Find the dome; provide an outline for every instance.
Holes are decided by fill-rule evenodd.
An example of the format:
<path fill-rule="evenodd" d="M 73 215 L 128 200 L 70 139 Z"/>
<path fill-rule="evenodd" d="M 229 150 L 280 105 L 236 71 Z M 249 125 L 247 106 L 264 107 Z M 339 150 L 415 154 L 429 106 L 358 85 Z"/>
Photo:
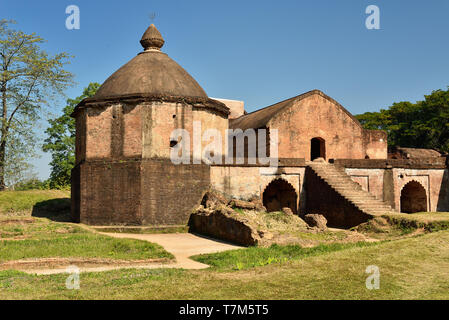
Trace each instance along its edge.
<path fill-rule="evenodd" d="M 190 74 L 187 73 L 182 67 L 160 50 L 164 43 L 163 39 L 156 27 L 152 24 L 145 32 L 140 42 L 144 48 L 144 51 L 140 53 L 108 78 L 99 89 L 93 98 L 98 99 L 111 98 L 120 96 L 143 95 L 152 95 L 164 97 L 208 98 L 206 93 Z"/>

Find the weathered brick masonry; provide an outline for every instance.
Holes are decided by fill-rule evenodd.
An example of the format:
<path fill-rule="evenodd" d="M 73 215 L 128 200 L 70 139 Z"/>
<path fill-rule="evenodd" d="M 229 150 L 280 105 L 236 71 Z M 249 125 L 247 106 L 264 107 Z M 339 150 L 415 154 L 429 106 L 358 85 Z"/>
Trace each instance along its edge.
<path fill-rule="evenodd" d="M 185 165 L 179 166 L 172 164 L 169 160 L 157 159 L 152 160 L 118 161 L 90 161 L 79 164 L 72 172 L 73 185 L 72 202 L 74 220 L 93 225 L 147 225 L 186 224 L 190 213 L 199 203 L 203 195 L 210 185 L 210 167 L 205 165 Z"/>
<path fill-rule="evenodd" d="M 207 189 L 214 188 L 228 196 L 246 200 L 259 198 L 269 210 L 280 210 L 286 206 L 297 214 L 318 213 L 326 216 L 329 226 L 350 227 L 365 221 L 377 213 L 391 210 L 407 212 L 424 211 L 449 211 L 449 183 L 448 158 L 433 150 L 419 150 L 408 148 L 398 148 L 387 154 L 387 132 L 366 129 L 339 103 L 319 90 L 313 90 L 248 114 L 244 111 L 243 102 L 223 99 L 219 101 L 209 98 L 199 84 L 180 66 L 160 50 L 165 41 L 152 24 L 140 40 L 144 50 L 108 78 L 94 97 L 81 101 L 72 115 L 76 120 L 76 165 L 72 172 L 72 215 L 74 220 L 93 225 L 153 225 L 186 224 L 193 208 L 198 205 Z M 243 163 L 223 164 L 173 164 L 170 159 L 171 149 L 181 143 L 190 143 L 188 150 L 193 154 L 193 139 L 202 137 L 209 129 L 215 129 L 221 134 L 219 157 L 226 156 L 227 129 L 242 129 L 231 141 L 236 141 L 246 135 L 247 130 L 266 130 L 268 139 L 262 142 L 267 148 L 266 157 L 276 154 L 270 147 L 278 148 L 278 161 L 275 167 L 260 163 L 252 164 L 248 158 L 249 139 L 243 138 L 245 149 Z M 174 139 L 171 133 L 176 129 L 184 129 L 191 137 Z M 209 142 L 204 140 L 199 142 L 203 149 Z M 201 128 L 195 133 L 198 122 Z"/>
<path fill-rule="evenodd" d="M 307 214 L 321 214 L 325 216 L 328 222 L 328 227 L 338 227 L 349 228 L 355 226 L 368 220 L 370 216 L 366 214 L 353 205 L 338 193 L 321 180 L 312 170 L 307 169 L 305 178 L 306 182 L 306 192 Z"/>
<path fill-rule="evenodd" d="M 199 204 L 204 193 L 210 185 L 210 167 L 204 164 L 191 164 L 175 165 L 170 160 L 171 142 L 171 133 L 176 129 L 184 129 L 193 137 L 193 125 L 195 121 L 202 123 L 200 135 L 210 128 L 217 128 L 225 136 L 224 130 L 228 127 L 227 118 L 230 110 L 222 103 L 208 98 L 204 91 L 188 73 L 166 55 L 159 50 L 164 41 L 155 27 L 151 26 L 143 36 L 141 42 L 145 50 L 107 79 L 93 98 L 83 100 L 75 109 L 73 115 L 76 119 L 76 165 L 72 172 L 72 215 L 74 220 L 93 225 L 139 225 L 186 224 L 193 208 Z"/>

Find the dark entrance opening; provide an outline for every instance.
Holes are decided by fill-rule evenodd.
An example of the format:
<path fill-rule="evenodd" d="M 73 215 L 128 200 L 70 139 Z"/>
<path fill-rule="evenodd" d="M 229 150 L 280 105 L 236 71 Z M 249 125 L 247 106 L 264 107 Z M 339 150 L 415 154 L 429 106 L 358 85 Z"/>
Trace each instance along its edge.
<path fill-rule="evenodd" d="M 405 185 L 401 192 L 400 204 L 401 212 L 406 213 L 427 212 L 427 200 L 426 191 L 424 187 L 419 183 L 415 181 L 411 181 Z"/>
<path fill-rule="evenodd" d="M 263 194 L 263 203 L 266 208 L 268 212 L 280 211 L 286 207 L 290 208 L 294 214 L 297 214 L 297 195 L 294 188 L 286 181 L 282 179 L 276 179 L 269 184 L 266 188 Z"/>
<path fill-rule="evenodd" d="M 312 161 L 320 157 L 324 159 L 326 159 L 325 154 L 325 140 L 317 137 L 318 138 L 315 138 L 311 139 L 311 161 Z"/>

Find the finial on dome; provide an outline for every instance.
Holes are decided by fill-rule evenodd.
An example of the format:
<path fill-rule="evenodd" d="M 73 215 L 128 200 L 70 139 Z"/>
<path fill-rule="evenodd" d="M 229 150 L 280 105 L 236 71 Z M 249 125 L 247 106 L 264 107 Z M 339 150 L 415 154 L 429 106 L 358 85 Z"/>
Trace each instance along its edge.
<path fill-rule="evenodd" d="M 143 47 L 145 51 L 152 50 L 160 50 L 162 46 L 163 46 L 165 42 L 160 33 L 154 25 L 155 24 L 151 24 L 149 28 L 146 30 L 141 39 L 140 42 Z"/>

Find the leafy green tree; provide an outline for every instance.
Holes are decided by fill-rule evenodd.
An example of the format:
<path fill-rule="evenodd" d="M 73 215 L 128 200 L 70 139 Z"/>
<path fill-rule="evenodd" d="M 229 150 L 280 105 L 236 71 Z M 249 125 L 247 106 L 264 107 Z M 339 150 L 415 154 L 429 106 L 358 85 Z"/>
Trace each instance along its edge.
<path fill-rule="evenodd" d="M 34 178 L 30 178 L 22 181 L 14 185 L 14 190 L 18 191 L 37 190 L 45 190 L 49 189 L 48 181 L 42 181 L 35 177 Z"/>
<path fill-rule="evenodd" d="M 36 140 L 33 129 L 45 108 L 50 108 L 50 101 L 55 100 L 67 87 L 73 83 L 73 75 L 63 69 L 70 57 L 67 53 L 61 53 L 51 56 L 39 47 L 46 41 L 34 33 L 29 34 L 9 28 L 9 25 L 15 23 L 14 21 L 0 20 L 0 153 L 0 190 L 4 190 L 8 172 L 8 163 L 14 162 L 18 152 L 24 155 L 29 155 L 34 148 Z M 19 149 L 14 140 L 22 143 Z"/>
<path fill-rule="evenodd" d="M 70 116 L 76 105 L 80 103 L 83 99 L 93 96 L 101 85 L 97 83 L 90 83 L 83 91 L 82 95 L 74 99 L 67 99 L 67 105 L 64 107 L 62 116 L 49 120 L 49 127 L 46 131 L 47 137 L 43 146 L 43 151 L 50 152 L 52 156 L 52 160 L 50 163 L 51 168 L 50 183 L 50 188 L 65 188 L 70 186 L 71 176 L 71 170 L 74 166 L 75 162 L 75 119 Z"/>
<path fill-rule="evenodd" d="M 449 152 L 449 86 L 447 91 L 437 90 L 425 96 L 425 100 L 414 103 L 408 102 L 403 102 L 395 103 L 387 109 L 382 109 L 378 112 L 369 112 L 356 116 L 363 126 L 367 129 L 385 130 L 388 134 L 388 141 L 389 145 L 395 146 L 436 149 L 445 152 Z"/>

